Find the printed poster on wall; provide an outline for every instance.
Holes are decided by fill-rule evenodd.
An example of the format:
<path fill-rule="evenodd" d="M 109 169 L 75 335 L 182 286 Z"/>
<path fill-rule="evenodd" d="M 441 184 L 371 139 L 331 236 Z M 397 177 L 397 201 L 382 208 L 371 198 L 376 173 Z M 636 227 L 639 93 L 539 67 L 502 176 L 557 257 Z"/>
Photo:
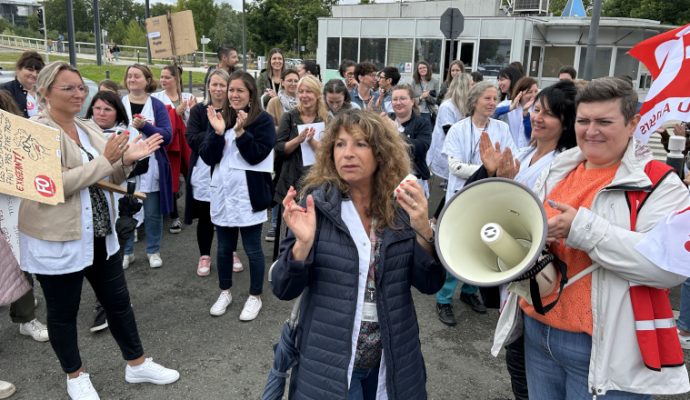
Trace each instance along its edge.
<path fill-rule="evenodd" d="M 60 149 L 60 134 L 58 130 L 26 119 L 4 111 L 0 110 L 0 193 L 53 205 L 64 202 Z"/>

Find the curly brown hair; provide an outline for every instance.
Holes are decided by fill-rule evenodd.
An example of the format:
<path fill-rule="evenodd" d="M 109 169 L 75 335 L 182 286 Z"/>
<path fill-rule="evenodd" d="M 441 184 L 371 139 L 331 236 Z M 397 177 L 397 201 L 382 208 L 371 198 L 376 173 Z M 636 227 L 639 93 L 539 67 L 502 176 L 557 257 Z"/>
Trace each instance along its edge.
<path fill-rule="evenodd" d="M 394 225 L 396 204 L 392 197 L 393 192 L 398 185 L 412 170 L 409 152 L 409 146 L 395 128 L 374 112 L 353 109 L 338 114 L 331 120 L 322 136 L 319 148 L 316 154 L 316 162 L 311 168 L 304 179 L 304 185 L 302 191 L 302 196 L 325 184 L 339 189 L 345 196 L 349 195 L 349 185 L 339 175 L 335 166 L 334 153 L 334 146 L 339 134 L 343 130 L 353 136 L 363 138 L 372 149 L 377 165 L 373 178 L 371 207 L 371 216 L 377 220 L 378 228 L 386 227 L 394 229 L 400 228 Z"/>

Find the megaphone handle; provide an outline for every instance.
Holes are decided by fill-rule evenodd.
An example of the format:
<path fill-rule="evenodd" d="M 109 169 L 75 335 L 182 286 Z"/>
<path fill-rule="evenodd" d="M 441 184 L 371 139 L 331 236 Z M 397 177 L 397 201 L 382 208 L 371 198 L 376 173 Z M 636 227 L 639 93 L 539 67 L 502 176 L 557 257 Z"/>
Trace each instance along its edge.
<path fill-rule="evenodd" d="M 541 299 L 539 286 L 535 277 L 530 278 L 529 282 L 530 288 L 530 294 L 535 311 L 539 314 L 543 315 L 555 307 L 559 300 L 566 284 L 568 283 L 567 271 L 567 267 L 565 263 L 556 257 L 555 256 L 553 262 L 557 265 L 561 276 L 558 294 L 555 300 L 545 306 L 543 306 Z"/>

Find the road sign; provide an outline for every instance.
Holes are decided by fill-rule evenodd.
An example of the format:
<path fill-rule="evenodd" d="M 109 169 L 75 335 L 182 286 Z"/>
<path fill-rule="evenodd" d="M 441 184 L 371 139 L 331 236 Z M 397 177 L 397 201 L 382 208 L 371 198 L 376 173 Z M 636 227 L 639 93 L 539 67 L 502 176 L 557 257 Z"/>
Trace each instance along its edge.
<path fill-rule="evenodd" d="M 442 15 L 440 21 L 440 30 L 444 35 L 446 39 L 454 39 L 458 37 L 462 32 L 464 28 L 464 17 L 461 12 L 458 8 L 448 8 Z"/>

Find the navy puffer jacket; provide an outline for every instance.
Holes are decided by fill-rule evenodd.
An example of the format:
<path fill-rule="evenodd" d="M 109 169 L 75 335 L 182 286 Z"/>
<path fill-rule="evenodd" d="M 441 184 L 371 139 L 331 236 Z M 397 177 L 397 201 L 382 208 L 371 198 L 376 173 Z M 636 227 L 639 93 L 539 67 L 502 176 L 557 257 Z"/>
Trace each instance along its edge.
<path fill-rule="evenodd" d="M 358 283 L 358 252 L 345 224 L 341 218 L 341 194 L 338 189 L 321 187 L 312 193 L 315 201 L 317 220 L 317 233 L 311 252 L 303 262 L 292 261 L 290 255 L 295 239 L 291 232 L 281 244 L 281 253 L 272 273 L 274 294 L 280 299 L 291 300 L 300 295 L 305 287 L 309 288 L 301 304 L 298 345 L 300 352 L 299 365 L 292 370 L 289 399 L 346 399 L 348 390 L 347 372 L 352 353 L 351 335 L 354 323 Z M 409 226 L 409 216 L 400 211 L 397 222 L 401 229 L 384 229 L 380 255 L 383 263 L 377 273 L 377 308 L 381 330 L 386 368 L 386 386 L 389 399 L 426 399 L 426 371 L 419 341 L 419 328 L 410 288 L 414 285 L 421 293 L 434 294 L 443 286 L 445 273 L 441 264 L 417 243 L 414 231 Z"/>

